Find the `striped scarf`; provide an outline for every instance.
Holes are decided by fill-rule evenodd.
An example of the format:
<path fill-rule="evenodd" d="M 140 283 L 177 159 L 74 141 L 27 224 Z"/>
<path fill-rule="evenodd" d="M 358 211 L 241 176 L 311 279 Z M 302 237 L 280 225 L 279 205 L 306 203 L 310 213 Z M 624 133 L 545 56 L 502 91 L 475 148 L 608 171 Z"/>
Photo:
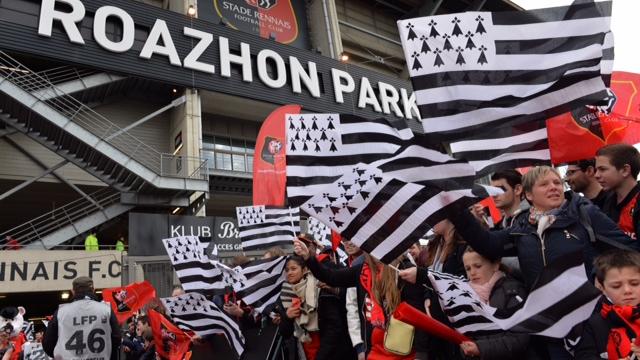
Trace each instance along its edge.
<path fill-rule="evenodd" d="M 301 302 L 300 308 L 301 312 L 300 316 L 294 319 L 294 336 L 304 343 L 311 341 L 309 332 L 319 331 L 317 310 L 318 304 L 319 289 L 317 285 L 317 279 L 309 272 L 301 281 L 296 284 L 283 283 L 280 298 L 285 309 L 292 307 L 293 298 L 299 298 Z"/>

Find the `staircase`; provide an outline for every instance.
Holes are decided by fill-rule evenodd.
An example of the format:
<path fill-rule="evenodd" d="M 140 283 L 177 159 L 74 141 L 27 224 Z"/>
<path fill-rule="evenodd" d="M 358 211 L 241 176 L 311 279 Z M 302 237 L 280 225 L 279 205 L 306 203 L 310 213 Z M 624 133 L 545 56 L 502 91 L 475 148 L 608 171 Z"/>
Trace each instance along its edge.
<path fill-rule="evenodd" d="M 68 69 L 42 74 L 35 73 L 0 50 L 0 131 L 18 131 L 104 182 L 108 188 L 92 195 L 90 199 L 82 198 L 12 229 L 0 234 L 0 243 L 8 236 L 14 239 L 24 248 L 51 248 L 85 232 L 98 225 L 126 212 L 137 205 L 170 206 L 187 206 L 193 193 L 208 193 L 209 189 L 206 161 L 199 158 L 160 153 L 76 99 L 68 93 L 89 93 L 116 83 L 122 85 L 125 81 L 112 75 L 91 72 L 74 74 L 78 79 L 72 80 Z"/>
<path fill-rule="evenodd" d="M 9 127 L 17 130 L 121 192 L 148 192 L 160 195 L 185 197 L 196 191 L 208 192 L 208 178 L 206 162 L 199 158 L 160 153 L 69 95 L 44 77 L 31 71 L 3 52 L 0 52 L 0 120 Z"/>
<path fill-rule="evenodd" d="M 20 248 L 31 249 L 49 249 L 77 236 L 81 235 L 95 227 L 126 212 L 134 207 L 133 205 L 125 205 L 120 203 L 120 194 L 110 188 L 106 188 L 89 195 L 90 199 L 81 198 L 45 214 L 39 216 L 27 222 L 0 234 L 0 239 L 5 240 L 8 236 L 17 241 Z M 12 245 L 4 243 L 0 246 L 0 250 L 10 249 Z"/>

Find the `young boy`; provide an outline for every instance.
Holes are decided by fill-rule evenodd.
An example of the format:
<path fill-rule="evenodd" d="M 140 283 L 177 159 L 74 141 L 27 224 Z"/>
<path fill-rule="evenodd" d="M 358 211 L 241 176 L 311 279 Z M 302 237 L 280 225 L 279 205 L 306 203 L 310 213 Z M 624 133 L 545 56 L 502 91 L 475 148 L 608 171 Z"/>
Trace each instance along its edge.
<path fill-rule="evenodd" d="M 603 293 L 606 299 L 603 303 L 600 311 L 593 314 L 589 320 L 584 323 L 584 331 L 575 352 L 575 358 L 580 360 L 613 359 L 627 359 L 634 353 L 640 356 L 640 347 L 633 345 L 633 339 L 640 337 L 640 324 L 635 324 L 639 316 L 640 292 L 640 253 L 626 250 L 613 250 L 595 258 L 594 267 L 596 271 L 596 285 Z"/>
<path fill-rule="evenodd" d="M 596 171 L 595 178 L 605 190 L 611 193 L 602 206 L 601 210 L 617 223 L 620 228 L 633 239 L 637 239 L 637 233 L 640 229 L 640 213 L 637 209 L 638 195 L 640 195 L 640 186 L 636 180 L 640 171 L 640 153 L 633 146 L 625 144 L 612 144 L 600 148 L 596 154 Z"/>

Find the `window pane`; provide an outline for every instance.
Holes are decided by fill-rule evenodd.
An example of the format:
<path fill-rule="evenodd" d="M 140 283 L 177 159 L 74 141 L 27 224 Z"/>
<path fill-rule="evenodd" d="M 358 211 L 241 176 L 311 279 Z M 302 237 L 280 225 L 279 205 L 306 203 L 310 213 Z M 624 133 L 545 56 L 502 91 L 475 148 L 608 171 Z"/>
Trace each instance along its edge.
<path fill-rule="evenodd" d="M 232 139 L 232 150 L 233 152 L 244 153 L 245 151 L 245 144 L 244 140 Z"/>
<path fill-rule="evenodd" d="M 246 146 L 248 155 L 249 154 L 253 154 L 254 152 L 255 146 L 255 142 L 253 141 L 246 141 Z"/>
<path fill-rule="evenodd" d="M 217 169 L 226 170 L 232 170 L 231 154 L 221 153 L 216 153 L 216 167 Z"/>
<path fill-rule="evenodd" d="M 232 154 L 233 162 L 233 170 L 236 171 L 246 172 L 245 165 L 245 155 L 240 155 L 234 154 L 233 156 Z"/>
<path fill-rule="evenodd" d="M 227 151 L 231 150 L 231 146 L 230 139 L 225 137 L 220 137 L 216 136 L 215 139 L 215 149 L 220 150 L 227 150 Z"/>
<path fill-rule="evenodd" d="M 249 155 L 248 157 L 247 155 L 247 172 L 253 172 L 253 156 Z"/>
<path fill-rule="evenodd" d="M 202 154 L 203 158 L 207 160 L 207 168 L 210 169 L 215 169 L 215 157 L 213 152 L 211 151 L 203 151 Z"/>

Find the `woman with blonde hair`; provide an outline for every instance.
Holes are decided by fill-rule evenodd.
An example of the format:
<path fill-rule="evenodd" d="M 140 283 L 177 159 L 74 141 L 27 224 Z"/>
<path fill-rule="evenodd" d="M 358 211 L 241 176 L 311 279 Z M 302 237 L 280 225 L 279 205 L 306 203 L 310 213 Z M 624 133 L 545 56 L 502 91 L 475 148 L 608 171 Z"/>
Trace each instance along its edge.
<path fill-rule="evenodd" d="M 407 288 L 415 285 L 398 282 L 396 270 L 376 260 L 369 255 L 365 253 L 365 261 L 349 268 L 331 269 L 321 265 L 310 253 L 304 242 L 294 239 L 294 252 L 305 259 L 307 265 L 313 274 L 320 280 L 331 286 L 338 287 L 356 287 L 358 298 L 359 309 L 364 312 L 363 317 L 366 321 L 360 326 L 365 326 L 363 341 L 367 347 L 366 351 L 368 360 L 415 359 L 415 351 L 407 355 L 399 355 L 387 351 L 383 345 L 386 328 L 391 316 L 401 301 L 405 301 L 416 307 L 424 309 L 420 304 L 424 301 L 423 296 L 419 299 L 409 299 L 410 294 L 415 294 Z"/>
<path fill-rule="evenodd" d="M 630 239 L 596 206 L 581 196 L 570 191 L 564 192 L 563 181 L 557 170 L 548 166 L 539 166 L 533 168 L 523 176 L 522 184 L 524 193 L 531 206 L 528 212 L 520 214 L 514 221 L 511 228 L 495 231 L 487 231 L 467 209 L 457 212 L 450 219 L 463 239 L 481 255 L 488 259 L 493 260 L 509 256 L 518 256 L 523 279 L 529 290 L 544 268 L 553 261 L 567 254 L 578 252 L 583 254 L 587 274 L 591 274 L 593 259 L 599 253 L 611 247 L 622 246 L 638 248 L 638 242 Z M 560 339 L 545 339 L 549 356 L 553 359 L 571 359 L 570 354 L 565 350 Z M 416 281 L 416 271 L 405 271 L 400 275 L 407 281 Z M 421 283 L 427 275 L 419 272 L 417 276 Z"/>

